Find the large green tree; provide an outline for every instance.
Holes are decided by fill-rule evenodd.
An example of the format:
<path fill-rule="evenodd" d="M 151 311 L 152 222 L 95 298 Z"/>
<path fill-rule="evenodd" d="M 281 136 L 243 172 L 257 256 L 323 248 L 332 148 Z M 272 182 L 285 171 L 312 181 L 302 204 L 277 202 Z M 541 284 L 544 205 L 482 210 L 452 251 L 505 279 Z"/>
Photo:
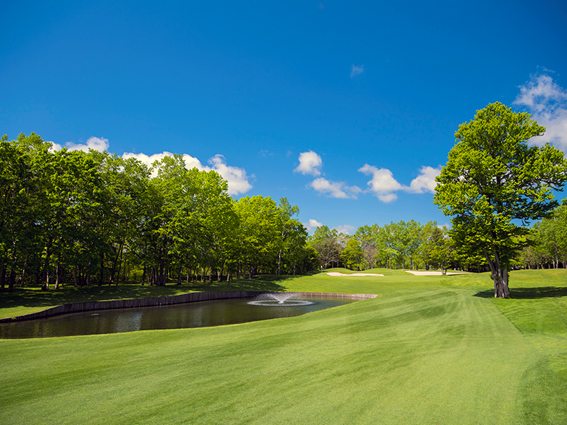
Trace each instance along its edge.
<path fill-rule="evenodd" d="M 528 146 L 528 141 L 533 137 L 542 135 L 546 130 L 526 113 L 516 113 L 501 103 L 493 103 L 478 111 L 473 121 L 461 124 L 455 135 L 457 143 L 449 153 L 448 161 L 438 177 L 434 201 L 447 216 L 453 216 L 451 236 L 458 247 L 484 255 L 490 268 L 495 290 L 495 297 L 509 298 L 508 275 L 511 263 L 516 254 L 525 244 L 525 236 L 529 231 L 524 224 L 545 217 L 557 205 L 552 192 L 561 189 L 567 177 L 567 163 L 562 152 L 547 144 L 541 148 Z"/>

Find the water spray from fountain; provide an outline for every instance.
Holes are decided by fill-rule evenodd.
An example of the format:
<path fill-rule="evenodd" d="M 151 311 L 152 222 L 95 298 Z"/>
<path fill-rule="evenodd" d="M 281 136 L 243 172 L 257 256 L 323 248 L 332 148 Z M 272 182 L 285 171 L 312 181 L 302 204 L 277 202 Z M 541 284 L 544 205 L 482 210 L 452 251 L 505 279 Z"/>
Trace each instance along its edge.
<path fill-rule="evenodd" d="M 289 293 L 267 293 L 259 295 L 254 301 L 247 302 L 251 305 L 268 306 L 284 306 L 288 307 L 297 306 L 304 306 L 314 304 L 310 301 L 297 299 L 295 298 L 299 295 L 295 293 Z"/>

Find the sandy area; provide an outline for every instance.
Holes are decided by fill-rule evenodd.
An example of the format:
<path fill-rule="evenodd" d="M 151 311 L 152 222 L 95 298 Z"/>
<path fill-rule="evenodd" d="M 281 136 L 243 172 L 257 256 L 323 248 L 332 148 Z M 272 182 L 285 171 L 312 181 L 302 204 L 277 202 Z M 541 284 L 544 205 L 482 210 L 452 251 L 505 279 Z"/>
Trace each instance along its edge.
<path fill-rule="evenodd" d="M 407 271 L 405 272 L 410 273 L 417 276 L 434 276 L 432 275 L 438 276 L 442 275 L 442 272 L 438 271 Z M 455 275 L 466 274 L 468 273 L 451 272 L 447 272 L 446 276 L 447 275 Z"/>
<path fill-rule="evenodd" d="M 328 272 L 327 274 L 330 276 L 339 276 L 350 277 L 369 276 L 384 276 L 383 274 L 379 274 L 361 273 L 349 274 L 345 274 L 338 272 Z"/>

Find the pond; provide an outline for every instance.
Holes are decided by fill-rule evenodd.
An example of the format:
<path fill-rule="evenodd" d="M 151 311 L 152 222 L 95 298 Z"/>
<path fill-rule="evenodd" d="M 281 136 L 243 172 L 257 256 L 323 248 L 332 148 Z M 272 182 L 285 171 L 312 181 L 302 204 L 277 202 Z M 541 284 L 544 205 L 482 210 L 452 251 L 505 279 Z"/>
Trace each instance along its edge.
<path fill-rule="evenodd" d="M 297 316 L 307 313 L 354 302 L 352 299 L 313 298 L 301 298 L 313 302 L 307 305 L 277 306 L 248 304 L 252 299 L 228 299 L 162 306 L 92 311 L 61 315 L 43 319 L 0 324 L 0 338 L 36 338 L 115 333 L 149 330 L 203 327 L 233 324 L 278 318 Z"/>

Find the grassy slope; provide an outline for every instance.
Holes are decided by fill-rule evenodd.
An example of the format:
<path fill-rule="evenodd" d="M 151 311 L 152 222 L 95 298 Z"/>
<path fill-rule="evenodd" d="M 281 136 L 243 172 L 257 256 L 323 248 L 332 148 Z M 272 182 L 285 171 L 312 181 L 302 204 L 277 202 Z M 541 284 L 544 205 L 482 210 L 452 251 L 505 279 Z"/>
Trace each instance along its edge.
<path fill-rule="evenodd" d="M 33 340 L 0 340 L 1 372 L 0 423 L 381 423 L 567 423 L 567 324 L 565 271 L 519 272 L 512 274 L 512 286 L 520 298 L 509 300 L 492 300 L 488 276 L 415 277 L 402 272 L 378 270 L 387 275 L 382 278 L 340 278 L 321 275 L 274 281 L 244 282 L 248 286 L 255 285 L 297 291 L 380 293 L 380 297 L 294 318 L 221 327 Z"/>

